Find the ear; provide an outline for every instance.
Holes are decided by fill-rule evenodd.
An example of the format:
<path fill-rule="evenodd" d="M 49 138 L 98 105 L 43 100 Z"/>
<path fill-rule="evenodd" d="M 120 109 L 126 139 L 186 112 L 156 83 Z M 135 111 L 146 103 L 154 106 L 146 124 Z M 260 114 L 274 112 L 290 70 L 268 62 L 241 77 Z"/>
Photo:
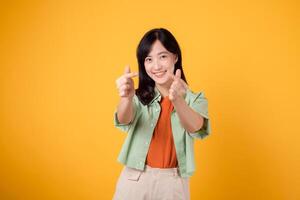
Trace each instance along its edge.
<path fill-rule="evenodd" d="M 175 63 L 174 61 L 175 65 L 178 60 L 178 56 L 179 55 L 175 54 Z"/>

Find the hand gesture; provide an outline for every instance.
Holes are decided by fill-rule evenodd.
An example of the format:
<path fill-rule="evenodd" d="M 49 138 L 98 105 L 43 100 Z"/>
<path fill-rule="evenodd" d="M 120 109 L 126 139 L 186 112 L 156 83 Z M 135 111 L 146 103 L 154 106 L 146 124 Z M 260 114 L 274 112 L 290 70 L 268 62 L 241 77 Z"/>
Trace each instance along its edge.
<path fill-rule="evenodd" d="M 184 80 L 181 79 L 181 71 L 182 70 L 178 69 L 176 71 L 175 77 L 172 73 L 171 77 L 173 78 L 173 82 L 170 87 L 169 92 L 169 99 L 173 102 L 179 98 L 184 98 L 185 95 L 188 87 Z"/>
<path fill-rule="evenodd" d="M 120 97 L 127 98 L 131 98 L 134 96 L 135 92 L 134 83 L 132 78 L 138 76 L 138 73 L 136 72 L 132 72 L 131 73 L 130 68 L 128 64 L 125 68 L 124 73 L 123 75 L 119 77 L 116 81 L 117 89 L 118 87 Z"/>

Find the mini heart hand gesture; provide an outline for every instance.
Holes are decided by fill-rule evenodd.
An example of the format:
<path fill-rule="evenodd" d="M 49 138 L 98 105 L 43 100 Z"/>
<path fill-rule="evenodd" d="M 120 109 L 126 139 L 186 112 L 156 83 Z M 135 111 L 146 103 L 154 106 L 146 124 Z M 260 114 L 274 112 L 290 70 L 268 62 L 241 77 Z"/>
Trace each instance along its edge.
<path fill-rule="evenodd" d="M 117 87 L 119 91 L 119 96 L 125 98 L 131 98 L 134 96 L 135 92 L 134 83 L 133 78 L 139 75 L 138 74 L 137 72 L 131 72 L 129 65 L 128 65 L 125 67 L 124 74 L 117 79 L 116 82 Z"/>
<path fill-rule="evenodd" d="M 184 80 L 181 79 L 181 70 L 179 69 L 177 69 L 175 75 L 172 74 L 173 82 L 170 87 L 169 92 L 169 99 L 173 102 L 177 100 L 179 98 L 184 98 L 188 87 Z"/>

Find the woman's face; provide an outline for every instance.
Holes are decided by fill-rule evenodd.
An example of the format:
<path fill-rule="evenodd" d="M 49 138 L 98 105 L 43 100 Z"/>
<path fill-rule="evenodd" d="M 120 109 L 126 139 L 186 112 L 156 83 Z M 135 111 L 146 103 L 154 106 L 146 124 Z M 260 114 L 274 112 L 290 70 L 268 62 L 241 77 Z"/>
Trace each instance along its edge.
<path fill-rule="evenodd" d="M 154 80 L 156 84 L 163 85 L 169 83 L 171 78 L 170 74 L 172 74 L 173 75 L 175 63 L 177 62 L 177 56 L 166 49 L 165 48 L 159 40 L 156 40 L 153 44 L 151 50 L 146 58 L 145 57 L 144 64 L 145 68 L 148 75 L 150 77 Z"/>

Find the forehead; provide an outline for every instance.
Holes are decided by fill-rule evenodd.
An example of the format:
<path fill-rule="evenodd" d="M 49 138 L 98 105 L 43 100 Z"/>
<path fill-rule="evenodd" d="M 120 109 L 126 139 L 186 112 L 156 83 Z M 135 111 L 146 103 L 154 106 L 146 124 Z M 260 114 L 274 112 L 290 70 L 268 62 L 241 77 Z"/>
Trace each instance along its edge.
<path fill-rule="evenodd" d="M 149 53 L 148 56 L 152 56 L 164 53 L 170 53 L 162 44 L 159 40 L 156 40 L 153 44 Z"/>

